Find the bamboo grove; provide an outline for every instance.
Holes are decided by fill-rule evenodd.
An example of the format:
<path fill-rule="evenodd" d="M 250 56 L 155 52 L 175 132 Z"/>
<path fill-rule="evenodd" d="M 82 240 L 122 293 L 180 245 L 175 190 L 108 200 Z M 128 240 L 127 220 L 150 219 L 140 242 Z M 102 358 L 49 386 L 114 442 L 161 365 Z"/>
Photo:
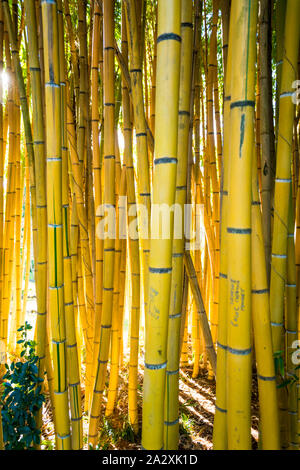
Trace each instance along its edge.
<path fill-rule="evenodd" d="M 35 316 L 31 316 L 38 359 L 38 373 L 50 398 L 57 450 L 97 448 L 104 418 L 114 415 L 120 391 L 119 371 L 126 366 L 128 381 L 126 387 L 129 422 L 134 434 L 141 436 L 141 447 L 147 450 L 178 449 L 180 421 L 179 403 L 180 371 L 191 365 L 193 379 L 204 373 L 216 386 L 213 443 L 214 450 L 251 449 L 251 393 L 254 379 L 258 385 L 260 449 L 300 449 L 299 369 L 300 255 L 299 105 L 300 71 L 300 0 L 0 0 L 0 309 L 1 379 L 4 373 L 4 364 L 20 354 L 19 329 L 29 317 L 28 304 L 30 283 L 33 277 L 36 301 Z M 35 416 L 38 427 L 42 428 L 42 411 Z M 4 448 L 1 422 L 0 449 Z"/>

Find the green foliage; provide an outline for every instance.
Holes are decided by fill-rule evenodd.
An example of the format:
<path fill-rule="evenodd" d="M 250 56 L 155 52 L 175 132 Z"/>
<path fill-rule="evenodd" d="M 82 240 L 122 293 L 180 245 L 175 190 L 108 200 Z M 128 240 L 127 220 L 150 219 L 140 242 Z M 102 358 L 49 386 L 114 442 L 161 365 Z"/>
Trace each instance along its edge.
<path fill-rule="evenodd" d="M 42 441 L 42 445 L 43 445 L 45 450 L 54 450 L 54 442 L 48 439 Z"/>
<path fill-rule="evenodd" d="M 282 353 L 281 351 L 274 353 L 274 357 L 275 371 L 278 375 L 280 380 L 280 384 L 277 384 L 277 389 L 286 388 L 286 387 L 290 387 L 298 383 L 298 376 L 296 372 L 290 371 L 289 376 L 290 374 L 290 378 L 285 378 L 284 362 L 283 358 Z M 294 368 L 294 371 L 297 371 L 300 367 L 298 366 Z"/>
<path fill-rule="evenodd" d="M 122 9 L 121 4 L 121 0 L 115 0 L 115 9 L 114 13 L 115 27 L 115 37 L 118 43 L 121 44 L 120 42 L 121 40 L 121 13 Z"/>
<path fill-rule="evenodd" d="M 274 358 L 275 372 L 278 374 L 283 378 L 285 374 L 284 369 L 284 363 L 282 353 L 281 351 L 274 353 Z"/>
<path fill-rule="evenodd" d="M 27 339 L 27 331 L 33 327 L 25 321 L 25 325 L 18 329 L 21 334 L 21 338 L 17 343 L 22 344 L 21 359 L 17 361 L 12 362 L 11 365 L 5 364 L 6 372 L 3 378 L 3 390 L 1 398 L 3 434 L 6 450 L 20 450 L 33 449 L 34 444 L 39 445 L 41 432 L 36 426 L 35 416 L 42 406 L 45 398 L 41 392 L 41 383 L 44 380 L 38 377 L 38 368 L 37 366 L 38 358 L 35 354 L 35 342 Z"/>
<path fill-rule="evenodd" d="M 188 435 L 192 434 L 194 422 L 193 421 L 190 417 L 183 413 L 181 413 L 181 420 L 179 424 L 179 431 L 181 435 Z"/>
<path fill-rule="evenodd" d="M 98 445 L 96 446 L 96 450 L 105 450 L 116 447 L 120 441 L 124 441 L 133 443 L 136 441 L 136 437 L 134 433 L 133 429 L 127 417 L 124 421 L 121 429 L 119 428 L 115 428 L 109 418 L 104 417 L 103 419 L 102 428 L 100 433 L 100 437 Z"/>
<path fill-rule="evenodd" d="M 121 431 L 120 432 L 120 438 L 127 441 L 132 442 L 132 443 L 135 442 L 135 435 L 132 427 L 129 421 L 128 420 L 123 423 L 123 427 Z"/>

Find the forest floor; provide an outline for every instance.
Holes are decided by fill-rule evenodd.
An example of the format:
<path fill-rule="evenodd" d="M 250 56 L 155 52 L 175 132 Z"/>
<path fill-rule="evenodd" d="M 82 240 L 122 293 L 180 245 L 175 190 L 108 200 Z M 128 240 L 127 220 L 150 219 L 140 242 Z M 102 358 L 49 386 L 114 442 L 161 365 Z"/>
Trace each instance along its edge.
<path fill-rule="evenodd" d="M 200 369 L 198 378 L 192 378 L 192 364 L 180 370 L 180 412 L 179 429 L 180 433 L 179 450 L 212 450 L 213 423 L 215 408 L 215 380 L 209 380 L 207 371 Z M 100 450 L 132 450 L 141 448 L 141 432 L 135 436 L 128 422 L 128 401 L 127 397 L 128 377 L 128 364 L 125 356 L 123 365 L 120 371 L 119 392 L 114 415 L 109 418 L 103 418 L 99 426 L 99 443 L 97 447 Z M 42 437 L 42 449 L 54 449 L 54 430 L 49 395 L 46 393 L 46 406 L 44 407 Z M 252 391 L 252 403 L 251 407 L 252 421 L 251 433 L 252 437 L 252 448 L 257 450 L 258 432 L 258 395 L 256 378 L 253 378 Z M 138 390 L 139 424 L 140 430 L 142 422 L 142 400 L 143 362 L 141 357 L 139 368 Z M 88 418 L 87 414 L 83 412 L 84 449 L 87 449 Z M 104 394 L 102 417 L 105 413 L 106 396 Z M 84 389 L 82 389 L 82 396 L 84 399 Z"/>

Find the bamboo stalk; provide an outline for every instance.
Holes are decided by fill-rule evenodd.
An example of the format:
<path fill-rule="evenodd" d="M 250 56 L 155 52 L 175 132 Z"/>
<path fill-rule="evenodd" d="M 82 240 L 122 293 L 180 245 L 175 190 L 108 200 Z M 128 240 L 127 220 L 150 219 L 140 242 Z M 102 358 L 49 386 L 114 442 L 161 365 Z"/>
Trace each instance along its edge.
<path fill-rule="evenodd" d="M 115 130 L 114 110 L 115 106 L 114 89 L 114 81 L 110 79 L 114 76 L 114 7 L 114 1 L 104 0 L 103 5 L 104 33 L 104 157 L 104 175 L 105 179 L 103 200 L 105 215 L 109 217 L 111 212 L 115 210 Z M 103 268 L 103 307 L 101 321 L 100 339 L 97 368 L 90 414 L 89 429 L 89 443 L 94 447 L 97 439 L 97 427 L 101 413 L 101 402 L 104 389 L 111 333 L 111 329 L 113 301 L 115 240 L 110 233 L 104 241 Z"/>
<path fill-rule="evenodd" d="M 295 106 L 291 98 L 292 93 L 291 88 L 293 82 L 296 78 L 296 71 L 299 47 L 299 36 L 300 30 L 299 25 L 295 18 L 299 16 L 300 10 L 300 5 L 298 1 L 288 0 L 286 8 L 285 37 L 282 70 L 279 104 L 278 137 L 276 156 L 276 172 L 274 206 L 274 215 L 272 249 L 271 277 L 270 290 L 270 305 L 272 332 L 273 352 L 281 361 L 283 357 L 282 342 L 284 299 L 284 293 L 287 271 L 288 212 L 290 192 L 291 174 L 291 149 L 293 130 L 293 123 Z M 286 392 L 283 388 L 279 390 L 279 406 L 282 410 L 280 415 L 281 435 L 281 446 L 288 447 L 288 440 L 286 422 Z M 280 374 L 277 373 L 277 379 L 280 383 Z"/>
<path fill-rule="evenodd" d="M 59 39 L 57 11 L 57 2 L 43 0 L 42 5 L 44 44 L 45 86 L 47 144 L 46 148 L 47 162 L 47 193 L 48 245 L 49 273 L 48 287 L 53 352 L 54 374 L 54 398 L 56 418 L 56 433 L 57 449 L 64 450 L 71 448 L 71 438 L 70 431 L 66 363 L 66 346 L 65 323 L 64 292 L 63 240 L 62 188 L 62 159 L 61 148 L 62 144 L 61 125 L 61 98 L 59 52 Z"/>
<path fill-rule="evenodd" d="M 235 40 L 232 53 L 235 59 L 232 63 L 231 114 L 231 132 L 229 192 L 227 225 L 228 269 L 228 317 L 227 321 L 228 335 L 227 358 L 227 409 L 228 449 L 251 449 L 250 422 L 251 364 L 251 264 L 250 260 L 251 252 L 251 193 L 252 157 L 254 141 L 254 116 L 256 41 L 257 1 L 232 1 L 233 17 L 235 18 L 234 31 Z M 242 188 L 237 182 L 243 181 Z M 241 79 L 246 76 L 246 80 Z"/>
<path fill-rule="evenodd" d="M 172 244 L 174 224 L 173 214 L 166 217 L 170 223 L 170 234 L 168 238 L 164 239 L 160 230 L 158 239 L 154 238 L 155 223 L 152 217 L 151 230 L 151 241 L 149 271 L 148 306 L 146 317 L 145 361 L 144 380 L 142 446 L 146 449 L 162 449 L 164 444 L 163 433 L 164 424 L 163 418 L 167 357 L 168 317 L 169 313 L 172 265 Z M 180 13 L 181 2 L 177 0 L 158 1 L 157 73 L 156 94 L 155 154 L 153 182 L 153 204 L 166 204 L 169 212 L 175 201 L 177 160 L 178 112 L 179 98 L 180 62 Z M 167 191 L 160 191 L 165 181 L 169 181 Z"/>
<path fill-rule="evenodd" d="M 176 449 L 178 445 L 179 433 L 179 409 L 178 398 L 179 376 L 179 361 L 180 357 L 179 348 L 180 343 L 179 338 L 182 312 L 183 274 L 183 259 L 185 239 L 183 232 L 183 213 L 186 200 L 188 152 L 189 138 L 190 107 L 192 72 L 192 47 L 193 35 L 192 12 L 192 1 L 181 0 L 181 65 L 179 99 L 178 132 L 178 142 L 177 152 L 178 158 L 176 184 L 175 203 L 181 208 L 174 216 L 174 233 L 172 261 L 172 274 L 168 328 L 168 345 L 167 356 L 168 360 L 166 376 L 165 419 L 165 428 L 164 443 L 165 449 Z M 179 232 L 181 236 L 177 237 Z"/>

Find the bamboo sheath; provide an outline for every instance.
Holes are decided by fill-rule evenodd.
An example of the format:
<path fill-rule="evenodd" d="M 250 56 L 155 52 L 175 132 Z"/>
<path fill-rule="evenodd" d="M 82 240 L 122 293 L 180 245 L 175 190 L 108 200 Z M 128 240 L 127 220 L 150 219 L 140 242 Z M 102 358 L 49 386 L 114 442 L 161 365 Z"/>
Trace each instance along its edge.
<path fill-rule="evenodd" d="M 251 264 L 250 260 L 251 252 L 251 197 L 252 151 L 254 143 L 254 119 L 255 75 L 257 6 L 257 1 L 239 1 L 233 0 L 232 7 L 235 20 L 233 35 L 240 40 L 234 42 L 232 55 L 235 59 L 232 64 L 230 118 L 231 128 L 230 169 L 227 226 L 228 267 L 228 317 L 227 321 L 228 331 L 227 356 L 227 404 L 228 450 L 247 449 L 251 448 L 250 427 L 251 356 L 251 329 Z M 239 187 L 235 181 L 243 181 L 243 185 Z"/>
<path fill-rule="evenodd" d="M 165 239 L 160 235 L 159 239 L 153 239 L 153 232 L 156 226 L 151 227 L 151 241 L 149 271 L 148 307 L 146 318 L 145 358 L 144 383 L 142 446 L 146 449 L 160 449 L 164 447 L 163 430 L 164 402 L 167 359 L 167 341 L 172 265 L 173 214 L 170 213 L 170 237 Z M 176 186 L 178 117 L 179 86 L 180 76 L 180 13 L 181 2 L 177 0 L 158 1 L 157 73 L 156 80 L 156 119 L 154 173 L 153 178 L 153 204 L 167 204 L 169 209 L 174 204 Z M 164 187 L 164 181 L 169 181 L 169 185 Z"/>
<path fill-rule="evenodd" d="M 54 396 L 57 434 L 56 432 L 57 449 L 62 450 L 71 448 L 66 363 L 66 345 L 65 322 L 64 295 L 63 237 L 62 188 L 62 160 L 61 147 L 62 143 L 61 120 L 61 98 L 59 52 L 59 37 L 57 11 L 57 2 L 45 0 L 42 4 L 42 12 L 44 43 L 45 85 L 46 118 L 47 140 L 47 203 L 48 237 L 49 281 L 48 287 L 53 353 L 54 375 Z"/>

